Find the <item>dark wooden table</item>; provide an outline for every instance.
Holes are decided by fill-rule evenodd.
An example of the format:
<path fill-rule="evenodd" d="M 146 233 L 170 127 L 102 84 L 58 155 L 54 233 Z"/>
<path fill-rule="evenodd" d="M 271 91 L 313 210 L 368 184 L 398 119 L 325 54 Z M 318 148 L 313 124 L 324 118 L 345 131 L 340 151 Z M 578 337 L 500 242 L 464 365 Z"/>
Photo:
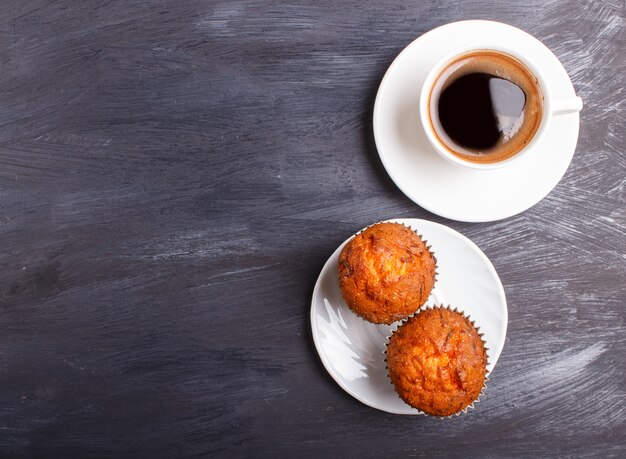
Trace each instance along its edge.
<path fill-rule="evenodd" d="M 3 0 L 0 13 L 0 455 L 169 457 L 195 455 L 285 457 L 402 457 L 626 457 L 626 311 L 624 103 L 624 1 L 585 2 L 558 0 L 534 2 L 477 1 L 377 2 L 133 1 Z M 497 223 L 469 224 L 445 220 L 416 206 L 393 185 L 377 157 L 371 125 L 374 96 L 387 66 L 406 44 L 437 25 L 468 18 L 496 19 L 523 28 L 546 43 L 562 61 L 584 103 L 578 149 L 564 178 L 546 199 L 520 215 Z M 510 320 L 506 344 L 485 397 L 472 413 L 453 420 L 391 415 L 363 405 L 341 390 L 322 367 L 311 340 L 308 317 L 312 290 L 320 268 L 339 243 L 366 224 L 393 217 L 421 217 L 446 224 L 473 239 L 493 261 L 507 292 Z"/>

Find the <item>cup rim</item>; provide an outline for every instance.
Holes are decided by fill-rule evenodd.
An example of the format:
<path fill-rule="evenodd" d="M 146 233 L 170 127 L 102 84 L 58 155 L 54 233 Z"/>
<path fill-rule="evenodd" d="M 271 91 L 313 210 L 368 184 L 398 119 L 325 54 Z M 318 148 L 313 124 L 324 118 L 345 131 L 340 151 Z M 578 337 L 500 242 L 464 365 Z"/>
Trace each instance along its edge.
<path fill-rule="evenodd" d="M 527 155 L 533 146 L 537 144 L 546 131 L 551 117 L 551 99 L 546 81 L 543 75 L 530 59 L 507 46 L 497 45 L 490 43 L 473 43 L 456 48 L 445 55 L 435 63 L 428 73 L 422 86 L 420 97 L 420 115 L 426 136 L 434 149 L 440 156 L 449 161 L 460 166 L 481 170 L 490 170 L 502 168 L 511 165 Z M 518 60 L 525 65 L 537 81 L 541 91 L 543 100 L 543 108 L 541 121 L 531 140 L 519 151 L 509 158 L 493 163 L 478 163 L 469 161 L 456 156 L 443 146 L 435 134 L 430 117 L 430 110 L 429 101 L 432 88 L 437 78 L 447 65 L 455 59 L 474 51 L 493 51 L 506 54 Z"/>

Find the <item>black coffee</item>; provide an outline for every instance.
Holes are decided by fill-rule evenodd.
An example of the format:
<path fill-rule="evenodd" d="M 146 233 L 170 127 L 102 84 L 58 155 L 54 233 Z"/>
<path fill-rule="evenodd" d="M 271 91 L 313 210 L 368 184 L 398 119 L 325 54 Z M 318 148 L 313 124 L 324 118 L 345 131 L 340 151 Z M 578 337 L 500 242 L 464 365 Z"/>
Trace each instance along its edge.
<path fill-rule="evenodd" d="M 502 53 L 491 51 L 477 51 L 462 56 L 451 63 L 443 70 L 434 86 L 430 101 L 431 121 L 435 131 L 443 144 L 455 155 L 474 162 L 497 162 L 512 156 L 521 150 L 532 138 L 540 124 L 542 111 L 542 96 L 536 79 L 522 63 L 511 57 Z"/>
<path fill-rule="evenodd" d="M 439 120 L 443 129 L 453 142 L 464 148 L 479 151 L 488 151 L 506 138 L 515 135 L 521 124 L 526 98 L 524 91 L 513 82 L 485 73 L 471 73 L 462 76 L 449 84 L 440 94 L 438 105 Z"/>

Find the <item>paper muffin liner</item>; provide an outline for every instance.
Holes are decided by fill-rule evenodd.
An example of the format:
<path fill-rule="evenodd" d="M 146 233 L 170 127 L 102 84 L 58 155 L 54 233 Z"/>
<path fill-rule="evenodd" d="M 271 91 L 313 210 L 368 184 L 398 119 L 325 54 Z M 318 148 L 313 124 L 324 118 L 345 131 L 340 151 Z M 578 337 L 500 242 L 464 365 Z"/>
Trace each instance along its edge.
<path fill-rule="evenodd" d="M 402 402 L 415 409 L 421 414 L 429 417 L 441 419 L 457 417 L 462 414 L 466 414 L 468 410 L 474 409 L 476 404 L 480 401 L 485 392 L 489 378 L 487 372 L 487 368 L 489 365 L 489 350 L 484 339 L 484 334 L 480 332 L 480 327 L 476 325 L 474 321 L 463 311 L 455 307 L 453 308 L 449 305 L 442 305 L 429 305 L 421 307 L 417 312 L 404 319 L 393 324 L 389 334 L 386 339 L 385 348 L 383 352 L 386 372 L 389 382 L 394 388 L 394 390 Z M 473 402 L 458 412 L 451 415 L 443 416 L 432 415 L 424 412 L 412 406 L 402 399 L 398 393 L 393 383 L 389 374 L 389 370 L 387 360 L 387 351 L 391 338 L 399 328 L 412 318 L 418 315 L 428 309 L 436 310 L 441 309 L 446 309 L 450 311 L 460 313 L 463 317 L 467 319 L 477 332 L 482 341 L 486 359 L 485 368 L 485 375 L 481 391 Z"/>
<path fill-rule="evenodd" d="M 427 305 L 432 296 L 436 288 L 439 274 L 438 269 L 438 261 L 434 251 L 433 252 L 432 247 L 424 237 L 415 229 L 409 225 L 402 223 L 393 221 L 383 220 L 384 221 L 379 221 L 365 227 L 354 234 L 348 241 L 348 243 L 357 236 L 374 226 L 383 223 L 397 224 L 407 228 L 414 232 L 425 246 L 435 263 L 434 276 L 433 285 L 429 294 L 424 303 L 417 308 L 417 310 L 404 318 L 396 320 L 390 324 L 379 323 L 371 322 L 361 316 L 354 311 L 346 303 L 346 306 L 351 312 L 353 314 L 365 322 L 370 324 L 379 325 L 392 325 L 400 321 L 406 320 L 416 314 Z"/>

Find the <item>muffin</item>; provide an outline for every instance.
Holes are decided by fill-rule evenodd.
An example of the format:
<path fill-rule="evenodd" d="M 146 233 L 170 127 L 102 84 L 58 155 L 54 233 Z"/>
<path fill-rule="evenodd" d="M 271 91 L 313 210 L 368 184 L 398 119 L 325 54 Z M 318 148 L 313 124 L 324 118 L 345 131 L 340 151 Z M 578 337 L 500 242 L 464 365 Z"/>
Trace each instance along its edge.
<path fill-rule="evenodd" d="M 424 242 L 414 231 L 398 223 L 378 223 L 358 234 L 346 244 L 340 254 L 338 264 L 338 276 L 340 289 L 344 300 L 351 310 L 366 320 L 377 324 L 389 324 L 407 317 L 418 310 L 427 300 L 435 282 L 436 259 Z"/>
<path fill-rule="evenodd" d="M 387 365 L 390 378 L 399 396 L 408 404 L 428 414 L 435 416 L 447 416 L 460 413 L 475 402 L 481 393 L 486 377 L 487 354 L 484 344 L 474 325 L 462 313 L 441 307 L 425 309 L 402 324 L 392 335 L 387 346 Z"/>

